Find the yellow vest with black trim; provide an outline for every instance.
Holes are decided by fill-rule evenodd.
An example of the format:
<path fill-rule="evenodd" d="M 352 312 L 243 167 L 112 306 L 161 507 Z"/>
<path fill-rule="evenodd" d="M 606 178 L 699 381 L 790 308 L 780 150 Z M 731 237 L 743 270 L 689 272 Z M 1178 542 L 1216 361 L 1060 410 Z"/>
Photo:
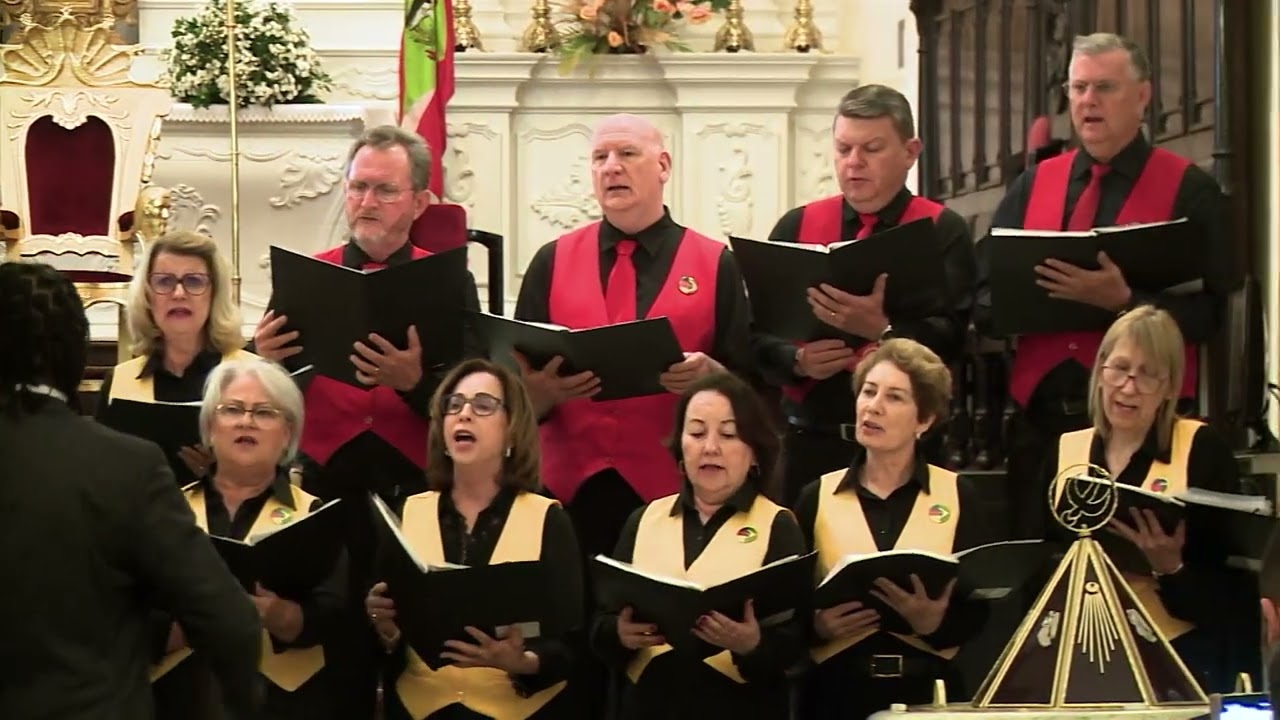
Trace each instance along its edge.
<path fill-rule="evenodd" d="M 1188 488 L 1187 465 L 1195 435 L 1204 424 L 1196 420 L 1177 419 L 1173 428 L 1169 463 L 1153 460 L 1141 487 L 1148 491 L 1175 496 L 1184 492 Z M 1172 640 L 1194 629 L 1195 625 L 1175 617 L 1168 611 L 1160 597 L 1156 579 L 1150 575 L 1123 572 L 1123 576 L 1149 616 L 1167 639 Z M 1091 428 L 1063 434 L 1059 440 L 1058 469 L 1059 474 L 1074 465 L 1090 463 L 1090 456 L 1095 430 Z M 1061 494 L 1065 484 L 1058 483 L 1055 488 L 1055 498 Z"/>
<path fill-rule="evenodd" d="M 322 644 L 307 648 L 287 649 L 280 653 L 275 652 L 270 634 L 264 629 L 262 633 L 262 647 L 260 671 L 271 683 L 288 692 L 294 692 L 324 667 L 325 659 Z M 270 495 L 246 537 L 265 533 L 306 516 L 317 499 L 291 483 L 290 488 L 295 509 L 290 509 Z M 198 527 L 208 532 L 205 495 L 198 482 L 184 488 L 184 494 L 195 515 Z M 152 683 L 192 654 L 190 648 L 184 648 L 168 655 L 150 670 Z"/>
<path fill-rule="evenodd" d="M 822 476 L 820 480 L 818 505 L 814 525 L 814 541 L 817 554 L 817 581 L 821 581 L 843 557 L 854 554 L 872 554 L 879 551 L 864 514 L 856 491 L 849 489 L 837 493 L 836 489 L 847 474 L 848 470 L 839 470 Z M 957 474 L 929 464 L 929 493 L 919 492 L 905 526 L 895 544 L 894 549 L 922 550 L 947 555 L 953 554 L 955 534 L 961 512 Z M 811 656 L 816 663 L 821 663 L 875 634 L 875 630 L 865 630 L 836 639 L 811 649 Z M 949 660 L 957 653 L 958 648 L 936 649 L 917 636 L 897 633 L 890 634 L 912 647 Z"/>
<path fill-rule="evenodd" d="M 425 718 L 452 704 L 459 703 L 477 713 L 504 720 L 523 720 L 537 712 L 565 688 L 568 682 L 562 681 L 527 697 L 521 697 L 514 688 L 511 677 L 505 672 L 494 668 L 461 668 L 451 665 L 433 671 L 412 649 L 407 649 L 407 666 L 396 682 L 396 692 L 409 715 L 416 720 Z M 547 511 L 556 501 L 523 491 L 516 496 L 489 563 L 537 561 L 541 558 L 543 530 Z M 409 545 L 429 564 L 446 563 L 438 519 L 440 492 L 430 491 L 407 498 L 402 517 L 402 530 Z"/>
<path fill-rule="evenodd" d="M 139 402 L 152 403 L 156 402 L 154 391 L 154 376 L 139 377 L 150 357 L 142 356 L 116 365 L 113 371 L 108 398 L 108 402 L 118 399 Z M 234 350 L 223 355 L 221 362 L 225 362 L 258 358 L 258 356 L 245 350 Z"/>
<path fill-rule="evenodd" d="M 684 522 L 682 513 L 671 514 L 680 498 L 677 494 L 651 501 L 641 516 L 635 539 L 632 564 L 639 569 L 669 577 L 685 579 L 708 587 L 734 580 L 762 567 L 769 543 L 773 522 L 779 512 L 790 512 L 762 496 L 756 496 L 749 511 L 735 513 L 720 527 L 694 562 L 685 569 Z M 648 665 L 655 658 L 673 649 L 669 644 L 638 649 L 628 665 L 627 674 L 633 683 L 637 683 Z M 733 681 L 741 684 L 746 682 L 735 665 L 730 651 L 724 650 L 704 660 L 711 667 Z"/>

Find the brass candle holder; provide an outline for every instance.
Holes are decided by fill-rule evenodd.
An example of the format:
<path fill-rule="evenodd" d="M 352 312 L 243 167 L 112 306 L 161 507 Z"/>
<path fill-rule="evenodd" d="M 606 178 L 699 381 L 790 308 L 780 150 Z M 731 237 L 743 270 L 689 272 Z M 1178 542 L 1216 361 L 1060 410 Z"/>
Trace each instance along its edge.
<path fill-rule="evenodd" d="M 484 49 L 478 29 L 472 19 L 472 5 L 470 0 L 454 0 L 454 17 L 455 51 L 462 52 L 469 50 L 484 51 Z"/>
<path fill-rule="evenodd" d="M 525 52 L 545 53 L 560 45 L 560 37 L 551 19 L 551 9 L 548 0 L 534 0 L 531 9 L 531 20 L 522 35 L 521 49 Z"/>
<path fill-rule="evenodd" d="M 732 0 L 730 4 L 725 11 L 725 22 L 717 33 L 714 48 L 717 52 L 723 51 L 733 53 L 741 51 L 754 51 L 754 41 L 752 33 L 746 26 L 743 20 L 744 10 L 740 0 Z"/>
<path fill-rule="evenodd" d="M 786 47 L 797 52 L 806 53 L 812 50 L 822 51 L 822 40 L 821 33 L 813 19 L 813 6 L 811 0 L 796 0 L 794 15 L 794 20 L 785 33 L 784 42 Z"/>

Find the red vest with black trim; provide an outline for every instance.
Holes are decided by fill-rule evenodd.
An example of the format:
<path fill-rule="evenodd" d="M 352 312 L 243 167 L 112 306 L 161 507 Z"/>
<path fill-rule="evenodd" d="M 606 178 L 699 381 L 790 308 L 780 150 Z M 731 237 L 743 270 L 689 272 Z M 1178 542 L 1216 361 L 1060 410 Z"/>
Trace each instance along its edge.
<path fill-rule="evenodd" d="M 590 476 L 610 468 L 616 470 L 646 503 L 680 491 L 680 476 L 675 462 L 662 443 L 673 431 L 677 394 L 666 393 L 615 401 L 572 400 L 558 405 L 540 426 L 543 482 L 556 498 L 567 504 Z M 667 317 L 684 352 L 712 352 L 716 328 L 715 303 L 718 268 L 725 245 L 687 229 L 681 239 L 670 271 L 645 318 Z M 600 281 L 599 223 L 590 224 L 557 239 L 549 301 L 549 321 L 575 330 L 608 325 L 604 290 Z"/>
<path fill-rule="evenodd" d="M 1021 407 L 1026 407 L 1036 388 L 1046 375 L 1063 362 L 1074 360 L 1087 369 L 1093 367 L 1104 333 L 1099 331 L 1030 334 L 1019 337 L 1011 373 L 1010 394 Z M 1152 148 L 1149 158 L 1115 220 L 1116 226 L 1174 220 L 1174 204 L 1182 180 L 1191 163 L 1182 157 L 1160 148 Z M 1071 169 L 1077 150 L 1044 161 L 1037 165 L 1023 224 L 1024 229 L 1059 231 L 1064 229 L 1065 204 Z M 1185 373 L 1181 396 L 1194 398 L 1197 386 L 1198 353 L 1196 346 L 1188 344 L 1185 349 Z"/>
<path fill-rule="evenodd" d="M 824 246 L 842 241 L 843 217 L 846 200 L 842 194 L 811 202 L 803 207 L 796 242 Z M 945 206 L 922 197 L 913 196 L 898 221 L 900 226 L 927 217 L 936 223 Z M 795 403 L 802 403 L 807 394 L 816 383 L 807 379 L 798 384 L 782 387 L 782 393 Z M 850 361 L 845 369 L 852 371 L 864 355 L 873 351 L 879 344 L 872 342 L 865 345 Z"/>
<path fill-rule="evenodd" d="M 410 408 L 394 389 L 380 385 L 364 390 L 321 375 L 316 376 L 307 387 L 304 397 L 307 417 L 300 442 L 300 450 L 323 466 L 337 450 L 365 431 L 371 431 L 393 446 L 418 467 L 425 468 L 428 425 L 425 419 Z M 342 265 L 344 245 L 316 254 L 317 259 Z M 432 253 L 411 245 L 410 260 L 426 257 Z M 363 269 L 374 272 L 384 266 L 368 263 Z"/>

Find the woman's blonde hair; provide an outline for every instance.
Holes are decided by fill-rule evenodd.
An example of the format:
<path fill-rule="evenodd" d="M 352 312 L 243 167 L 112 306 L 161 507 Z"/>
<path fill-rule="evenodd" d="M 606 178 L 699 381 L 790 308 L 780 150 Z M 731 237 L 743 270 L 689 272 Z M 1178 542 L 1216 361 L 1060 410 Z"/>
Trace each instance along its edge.
<path fill-rule="evenodd" d="M 143 261 L 135 272 L 129 290 L 127 318 L 133 341 L 132 351 L 136 356 L 151 355 L 163 345 L 163 338 L 153 316 L 148 283 L 157 256 L 162 253 L 202 259 L 205 263 L 210 282 L 211 305 L 209 317 L 204 328 L 205 342 L 209 348 L 223 354 L 243 348 L 246 344 L 241 325 L 241 315 L 232 295 L 231 280 L 231 269 L 212 238 L 192 231 L 174 231 L 161 236 L 147 247 Z"/>
<path fill-rule="evenodd" d="M 1129 311 L 1116 320 L 1107 331 L 1100 345 L 1091 373 L 1089 387 L 1089 412 L 1096 432 L 1104 439 L 1109 438 L 1112 427 L 1105 413 L 1101 395 L 1103 387 L 1101 376 L 1104 365 L 1122 339 L 1128 339 L 1144 356 L 1144 367 L 1147 372 L 1162 378 L 1164 398 L 1157 412 L 1154 424 L 1159 449 L 1164 452 L 1170 449 L 1174 424 L 1177 419 L 1176 404 L 1185 373 L 1184 338 L 1175 320 L 1164 310 L 1148 305 L 1143 305 Z"/>

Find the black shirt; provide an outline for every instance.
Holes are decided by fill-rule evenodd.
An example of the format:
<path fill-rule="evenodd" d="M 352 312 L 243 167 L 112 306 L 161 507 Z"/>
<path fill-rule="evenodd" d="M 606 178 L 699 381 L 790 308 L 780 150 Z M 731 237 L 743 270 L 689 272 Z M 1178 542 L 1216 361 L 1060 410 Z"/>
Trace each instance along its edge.
<path fill-rule="evenodd" d="M 951 362 L 959 358 L 964 348 L 969 324 L 976 278 L 974 249 L 969 226 L 962 217 L 950 209 L 943 209 L 936 222 L 936 230 L 948 283 L 933 314 L 917 319 L 890 318 L 890 336 L 911 338 L 933 349 L 944 361 Z M 785 398 L 783 403 L 786 414 L 803 424 L 838 430 L 840 424 L 850 421 L 853 415 L 853 400 L 849 373 L 843 371 L 817 384 L 807 396 L 802 407 Z M 774 337 L 764 336 L 756 341 L 762 374 L 771 382 L 778 385 L 794 384 L 802 379 L 793 372 L 796 348 L 793 344 Z M 914 195 L 904 187 L 886 206 L 876 213 L 878 220 L 873 229 L 873 233 L 897 227 Z M 797 242 L 805 207 L 791 209 L 781 217 L 768 237 L 774 242 Z M 853 240 L 862 228 L 861 216 L 846 201 L 843 205 L 840 241 Z M 855 349 L 876 338 L 859 338 L 848 334 L 844 341 Z"/>
<path fill-rule="evenodd" d="M 783 674 L 802 657 L 805 647 L 805 630 L 800 622 L 788 622 L 761 629 L 761 642 L 755 651 L 746 655 L 734 655 L 734 664 L 748 684 L 736 684 L 700 660 L 673 651 L 654 658 L 641 676 L 639 684 L 628 687 L 621 714 L 623 719 L 655 717 L 670 718 L 745 717 L 786 719 L 787 687 Z M 717 531 L 736 514 L 749 512 L 759 493 L 749 481 L 703 524 L 695 505 L 691 487 L 686 480 L 678 502 L 672 507 L 672 516 L 682 515 L 684 564 L 687 569 L 701 555 Z M 625 668 L 634 653 L 619 644 L 616 613 L 597 613 L 592 622 L 591 644 L 596 653 L 614 668 Z M 790 511 L 778 512 L 771 526 L 763 564 L 805 553 L 803 537 Z M 639 525 L 646 508 L 637 509 L 624 526 L 612 558 L 629 563 L 633 558 Z"/>
<path fill-rule="evenodd" d="M 848 470 L 836 489 L 835 493 L 852 492 L 857 494 L 861 508 L 878 550 L 882 552 L 894 549 L 906 525 L 920 493 L 930 494 L 929 465 L 918 453 L 909 480 L 883 499 L 862 485 L 860 477 L 867 455 L 865 449 L 855 444 L 854 457 Z M 953 552 L 960 552 L 976 546 L 1003 539 L 995 535 L 996 525 L 984 508 L 972 479 L 962 475 L 957 478 L 958 503 L 960 508 L 953 544 Z M 964 600 L 968 589 L 957 586 L 943 622 L 934 633 L 922 638 L 935 648 L 956 647 L 980 632 L 987 616 L 987 608 L 983 602 Z M 823 665 L 853 661 L 878 652 L 901 654 L 920 652 L 883 633 L 878 633 L 826 661 Z M 819 501 L 820 481 L 814 481 L 802 490 L 794 509 L 809 548 L 816 549 L 814 533 Z"/>
<path fill-rule="evenodd" d="M 637 317 L 644 317 L 653 305 L 670 272 L 686 229 L 675 222 L 667 210 L 659 221 L 632 236 L 627 235 L 606 220 L 601 221 L 599 232 L 601 289 L 607 289 L 608 277 L 617 258 L 616 243 L 627 238 L 636 240 L 637 246 L 632 258 L 636 273 Z M 751 360 L 750 312 L 742 280 L 731 251 L 725 246 L 716 271 L 715 330 L 711 356 L 733 372 L 748 374 L 753 370 Z M 515 310 L 515 319 L 533 322 L 550 323 L 550 297 L 554 268 L 556 241 L 541 247 L 528 266 L 522 283 Z"/>
<path fill-rule="evenodd" d="M 1227 205 L 1218 183 L 1200 167 L 1191 165 L 1183 176 L 1175 197 L 1173 217 L 1186 217 L 1201 230 L 1201 263 L 1205 273 L 1204 292 L 1185 295 L 1134 293 L 1130 305 L 1155 304 L 1171 313 L 1189 343 L 1206 342 L 1222 321 L 1227 296 L 1242 285 L 1242 272 L 1233 258 Z M 1145 167 L 1152 148 L 1140 134 L 1110 162 L 1112 171 L 1103 176 L 1098 211 L 1093 223 L 1096 228 L 1114 225 L 1121 209 Z M 1036 172 L 1034 165 L 1013 182 L 992 217 L 991 228 L 1022 228 Z M 1087 370 L 1075 362 L 1067 362 L 1050 371 L 1036 392 L 1046 398 L 1083 398 L 1088 382 Z M 984 252 L 989 243 L 979 242 L 977 249 L 978 276 L 974 323 L 980 333 L 991 337 L 990 262 Z M 1071 168 L 1062 224 L 1064 228 L 1091 177 L 1091 168 L 1095 161 L 1082 148 L 1076 155 Z"/>
<path fill-rule="evenodd" d="M 446 563 L 473 566 L 488 565 L 520 491 L 504 486 L 487 507 L 478 514 L 469 533 L 463 515 L 457 510 L 449 491 L 441 492 L 437 518 Z M 548 507 L 543 528 L 540 559 L 549 569 L 552 583 L 574 617 L 583 617 L 582 602 L 583 597 L 582 560 L 569 516 L 559 504 Z M 526 647 L 539 656 L 539 671 L 536 675 L 513 677 L 517 692 L 531 695 L 569 678 L 574 666 L 575 650 L 581 643 L 582 628 L 577 628 L 565 637 L 540 637 L 526 639 Z M 571 689 L 567 687 L 532 717 L 549 719 L 563 717 L 571 706 Z M 430 716 L 428 720 L 492 720 L 459 704 L 453 704 Z M 404 662 L 403 643 L 399 657 Z"/>

